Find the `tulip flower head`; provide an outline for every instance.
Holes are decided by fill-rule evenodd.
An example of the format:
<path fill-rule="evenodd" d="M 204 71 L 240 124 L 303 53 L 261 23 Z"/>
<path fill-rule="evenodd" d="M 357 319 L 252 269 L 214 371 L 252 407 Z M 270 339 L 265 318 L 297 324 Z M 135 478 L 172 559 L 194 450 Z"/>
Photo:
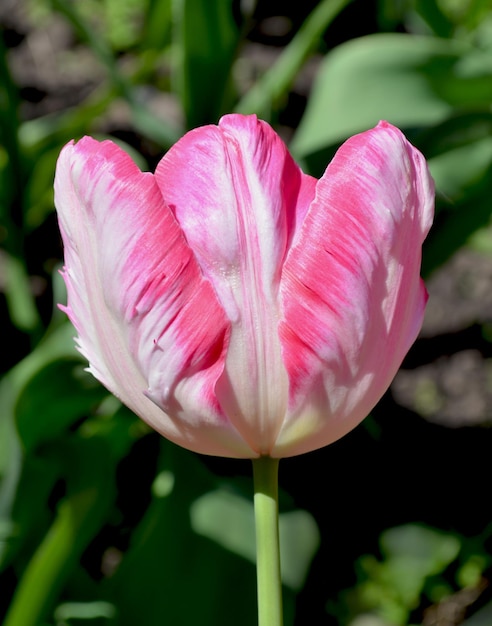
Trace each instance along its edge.
<path fill-rule="evenodd" d="M 148 424 L 175 443 L 200 453 L 242 458 L 293 456 L 328 445 L 350 431 L 368 414 L 387 389 L 421 327 L 427 295 L 420 276 L 421 248 L 433 217 L 433 184 L 423 157 L 396 128 L 385 122 L 344 142 L 319 180 L 303 173 L 271 126 L 253 116 L 227 115 L 215 126 L 205 126 L 188 132 L 164 155 L 154 174 L 140 171 L 128 154 L 110 141 L 99 142 L 87 137 L 65 146 L 58 160 L 55 183 L 55 200 L 65 252 L 64 276 L 68 294 L 67 314 L 77 330 L 77 346 L 89 363 L 89 371 Z"/>

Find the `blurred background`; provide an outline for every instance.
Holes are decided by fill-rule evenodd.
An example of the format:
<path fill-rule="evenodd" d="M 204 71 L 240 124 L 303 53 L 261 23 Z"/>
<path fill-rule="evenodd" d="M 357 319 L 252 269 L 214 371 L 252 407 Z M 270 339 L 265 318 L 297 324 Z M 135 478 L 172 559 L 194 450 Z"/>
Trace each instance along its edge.
<path fill-rule="evenodd" d="M 438 189 L 436 223 L 425 246 L 423 272 L 431 296 L 423 329 L 389 391 L 363 424 L 329 448 L 280 462 L 280 494 L 285 624 L 340 626 L 488 626 L 492 625 L 491 493 L 492 461 L 492 0 L 307 0 L 289 5 L 277 0 L 0 0 L 0 375 L 0 618 L 6 626 L 148 626 L 204 624 L 246 626 L 257 622 L 250 462 L 202 457 L 180 449 L 154 434 L 91 378 L 73 345 L 74 331 L 55 304 L 66 300 L 59 272 L 62 253 L 53 207 L 53 176 L 57 155 L 65 143 L 84 134 L 112 138 L 129 151 L 142 168 L 152 170 L 165 151 L 187 130 L 233 111 L 258 114 L 280 133 L 305 171 L 319 176 L 342 140 L 385 119 L 400 127 L 427 158 Z"/>

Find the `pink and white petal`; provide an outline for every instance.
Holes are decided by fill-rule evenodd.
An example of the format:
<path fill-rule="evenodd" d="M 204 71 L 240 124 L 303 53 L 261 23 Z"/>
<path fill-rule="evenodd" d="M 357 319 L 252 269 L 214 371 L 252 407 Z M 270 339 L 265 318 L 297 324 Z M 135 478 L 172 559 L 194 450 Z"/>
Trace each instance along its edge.
<path fill-rule="evenodd" d="M 399 130 L 386 123 L 381 123 L 374 129 L 349 139 L 340 149 L 317 186 L 316 196 L 288 254 L 283 270 L 281 287 L 282 319 L 279 325 L 283 356 L 290 380 L 289 411 L 272 452 L 272 456 L 290 456 L 325 446 L 347 433 L 367 415 L 386 390 L 421 327 L 427 295 L 420 277 L 421 247 L 432 221 L 433 209 L 433 183 L 421 154 L 411 146 Z"/>
<path fill-rule="evenodd" d="M 205 279 L 172 213 L 165 204 L 153 175 L 141 172 L 126 153 L 111 142 L 99 143 L 87 137 L 75 144 L 66 145 L 60 156 L 55 179 L 55 198 L 65 250 L 65 268 L 63 273 L 68 289 L 68 305 L 65 310 L 77 329 L 79 349 L 90 363 L 90 371 L 112 392 L 155 429 L 171 440 L 189 449 L 208 454 L 248 458 L 255 455 L 218 406 L 214 391 L 216 382 L 223 370 L 230 325 L 209 281 Z"/>
<path fill-rule="evenodd" d="M 279 315 L 278 292 L 282 265 L 296 227 L 302 220 L 314 196 L 316 179 L 304 175 L 293 161 L 284 144 L 270 126 L 253 116 L 228 115 L 222 118 L 218 126 L 201 127 L 187 134 L 166 154 L 157 168 L 156 177 L 164 198 L 172 209 L 205 275 L 212 283 L 231 323 L 231 332 L 225 370 L 218 383 L 217 394 L 220 404 L 252 447 L 261 453 L 269 450 L 277 434 L 287 409 L 288 383 L 282 359 L 277 328 Z"/>

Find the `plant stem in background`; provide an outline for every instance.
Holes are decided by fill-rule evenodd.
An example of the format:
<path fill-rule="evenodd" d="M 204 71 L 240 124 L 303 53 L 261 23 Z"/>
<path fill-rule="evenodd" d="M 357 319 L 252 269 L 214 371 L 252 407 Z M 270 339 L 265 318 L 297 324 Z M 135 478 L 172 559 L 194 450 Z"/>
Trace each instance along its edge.
<path fill-rule="evenodd" d="M 317 47 L 324 32 L 337 16 L 352 0 L 322 0 L 306 19 L 296 35 L 284 50 L 278 59 L 258 81 L 243 97 L 236 107 L 236 111 L 244 114 L 255 113 L 265 119 L 269 119 L 271 110 L 276 107 L 281 99 L 285 97 L 303 65 L 309 56 Z"/>

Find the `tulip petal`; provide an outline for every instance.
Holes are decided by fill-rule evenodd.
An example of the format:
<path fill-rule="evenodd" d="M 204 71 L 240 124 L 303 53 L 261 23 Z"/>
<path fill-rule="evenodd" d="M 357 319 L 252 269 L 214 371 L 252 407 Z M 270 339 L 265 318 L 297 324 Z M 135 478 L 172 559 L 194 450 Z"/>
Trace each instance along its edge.
<path fill-rule="evenodd" d="M 278 333 L 279 305 L 278 293 L 283 262 L 295 231 L 313 199 L 316 180 L 302 173 L 291 157 L 282 141 L 269 125 L 252 116 L 229 115 L 222 118 L 218 126 L 203 127 L 187 133 L 163 158 L 156 170 L 156 179 L 167 202 L 172 209 L 206 277 L 211 281 L 231 323 L 231 332 L 225 370 L 217 385 L 217 397 L 222 407 L 251 446 L 260 453 L 267 453 L 273 445 L 287 409 L 288 381 L 282 358 Z"/>
<path fill-rule="evenodd" d="M 55 181 L 55 198 L 65 250 L 65 268 L 63 273 L 68 292 L 67 314 L 77 329 L 79 349 L 90 363 L 90 370 L 103 384 L 156 430 L 178 444 L 201 453 L 241 457 L 255 456 L 221 409 L 215 397 L 216 380 L 222 375 L 230 332 L 230 324 L 210 282 L 204 276 L 172 212 L 166 205 L 152 174 L 140 172 L 129 156 L 111 142 L 99 143 L 87 137 L 75 144 L 68 144 L 60 154 Z"/>
<path fill-rule="evenodd" d="M 327 445 L 348 432 L 367 415 L 385 391 L 420 328 L 427 295 L 419 275 L 421 247 L 433 217 L 433 185 L 424 160 L 397 129 L 385 123 L 344 143 L 319 182 L 302 173 L 273 129 L 253 116 L 229 115 L 216 126 L 203 127 L 185 135 L 163 158 L 154 176 L 140 171 L 126 154 L 110 142 L 100 143 L 88 138 L 66 146 L 59 158 L 55 183 L 55 198 L 65 250 L 64 276 L 68 293 L 66 312 L 78 331 L 77 346 L 90 362 L 90 371 L 131 409 L 167 438 L 196 452 L 236 457 L 291 456 Z"/>
<path fill-rule="evenodd" d="M 386 123 L 381 123 L 374 129 L 349 139 L 340 149 L 317 185 L 316 196 L 295 236 L 283 268 L 280 291 L 282 317 L 279 327 L 283 357 L 290 381 L 288 414 L 272 452 L 273 456 L 290 456 L 327 445 L 347 433 L 367 415 L 386 390 L 421 327 L 427 294 L 420 278 L 421 246 L 431 224 L 433 209 L 433 185 L 422 155 L 409 144 L 399 130 Z"/>

